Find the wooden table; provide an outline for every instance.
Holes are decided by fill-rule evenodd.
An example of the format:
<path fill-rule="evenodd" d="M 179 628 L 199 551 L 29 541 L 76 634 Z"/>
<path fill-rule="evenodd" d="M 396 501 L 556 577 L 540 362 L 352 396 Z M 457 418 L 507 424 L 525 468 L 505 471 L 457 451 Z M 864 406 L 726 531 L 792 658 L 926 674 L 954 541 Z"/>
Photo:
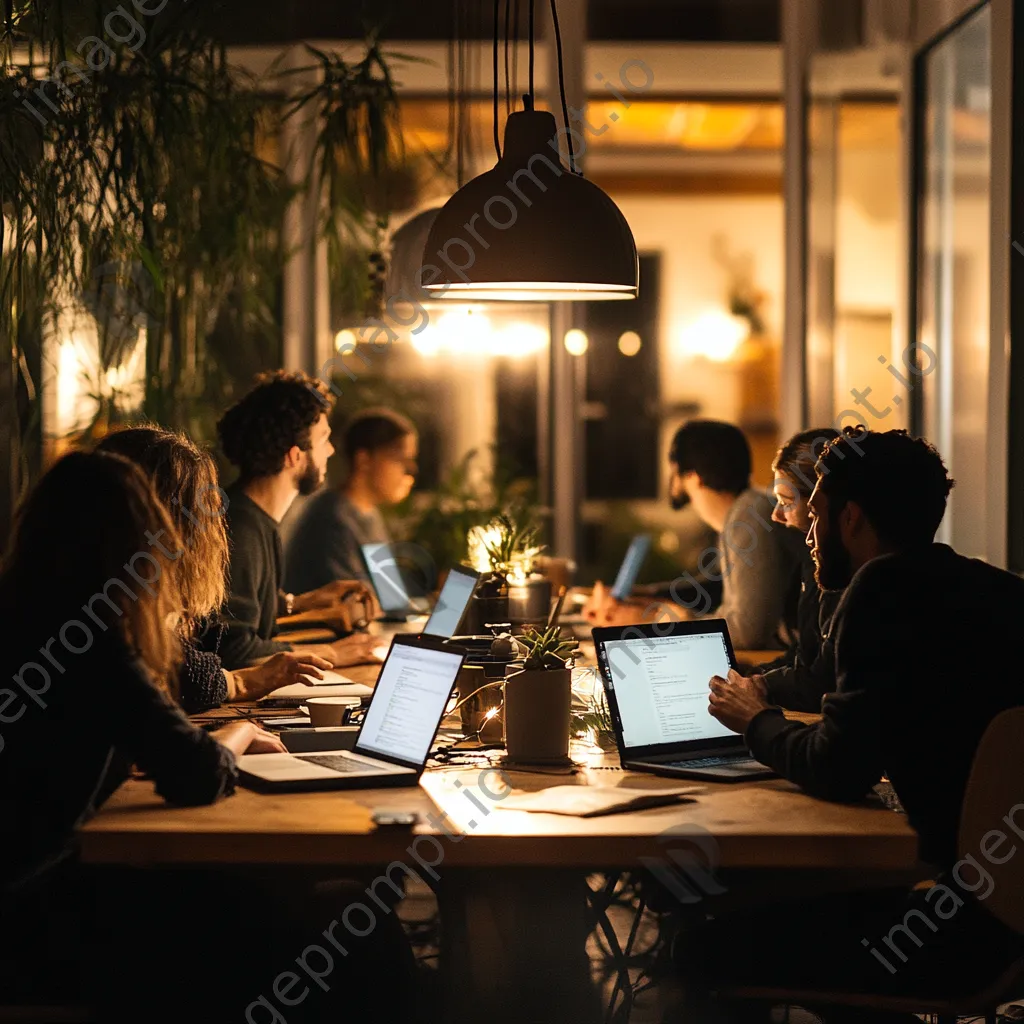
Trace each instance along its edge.
<path fill-rule="evenodd" d="M 494 770 L 475 767 L 427 770 L 417 788 L 271 795 L 241 789 L 231 798 L 209 808 L 166 808 L 148 783 L 133 781 L 122 787 L 80 834 L 83 860 L 96 864 L 338 867 L 343 872 L 404 865 L 437 889 L 444 924 L 442 958 L 447 980 L 446 1020 L 590 1024 L 601 1019 L 584 949 L 591 925 L 586 910 L 585 877 L 592 870 L 643 868 L 674 872 L 672 853 L 692 853 L 713 872 L 720 871 L 734 891 L 744 877 L 776 872 L 791 878 L 854 875 L 858 885 L 910 875 L 916 864 L 916 839 L 905 818 L 877 804 L 837 805 L 812 799 L 781 780 L 733 784 L 701 784 L 693 803 L 590 819 L 500 810 L 506 786 Z M 516 789 L 530 790 L 565 784 L 663 789 L 687 783 L 619 770 L 616 757 L 592 752 L 581 756 L 587 767 L 570 776 L 510 772 L 505 776 Z M 369 812 L 377 807 L 418 811 L 422 822 L 413 830 L 375 830 Z M 371 666 L 343 670 L 357 681 L 374 682 L 378 668 Z"/>

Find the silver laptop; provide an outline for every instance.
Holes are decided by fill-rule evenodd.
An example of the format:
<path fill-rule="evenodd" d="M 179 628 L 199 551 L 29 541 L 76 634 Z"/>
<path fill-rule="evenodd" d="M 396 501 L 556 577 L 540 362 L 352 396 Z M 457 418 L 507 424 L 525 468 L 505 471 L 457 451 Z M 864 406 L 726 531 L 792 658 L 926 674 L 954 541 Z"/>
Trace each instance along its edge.
<path fill-rule="evenodd" d="M 400 556 L 404 555 L 428 576 L 433 576 L 434 564 L 421 565 L 417 556 L 424 553 L 414 545 L 394 545 L 390 543 L 361 544 L 361 554 L 383 614 L 382 621 L 407 622 L 431 611 L 429 599 L 421 597 L 411 597 L 409 584 Z M 424 631 L 434 635 L 451 637 L 457 632 L 462 615 L 452 622 L 455 610 L 460 607 L 464 613 L 481 575 L 466 566 L 457 566 L 450 571 L 434 610 L 440 613 L 436 619 L 432 616 Z"/>
<path fill-rule="evenodd" d="M 726 677 L 735 660 L 725 619 L 595 628 L 593 634 L 602 681 L 612 716 L 622 767 L 663 775 L 719 781 L 735 781 L 772 776 L 771 770 L 752 759 L 741 737 L 712 717 L 709 711 L 709 683 L 712 676 Z"/>
<path fill-rule="evenodd" d="M 480 574 L 465 566 L 457 566 L 450 570 L 429 618 L 423 629 L 423 634 L 448 639 L 458 634 L 460 625 L 465 615 L 466 610 L 480 580 Z"/>
<path fill-rule="evenodd" d="M 417 785 L 466 653 L 436 637 L 396 635 L 381 668 L 373 694 L 351 752 L 326 751 L 301 754 L 267 753 L 240 756 L 237 762 L 243 783 L 253 788 L 268 790 L 313 790 Z"/>

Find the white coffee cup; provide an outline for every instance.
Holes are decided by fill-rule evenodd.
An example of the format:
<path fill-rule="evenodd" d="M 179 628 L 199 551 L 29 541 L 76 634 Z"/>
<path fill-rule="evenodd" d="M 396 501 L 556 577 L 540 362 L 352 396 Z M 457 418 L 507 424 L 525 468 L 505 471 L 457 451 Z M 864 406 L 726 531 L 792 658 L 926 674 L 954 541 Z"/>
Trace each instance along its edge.
<path fill-rule="evenodd" d="M 316 728 L 329 727 L 337 727 L 342 725 L 346 708 L 359 706 L 361 702 L 359 697 L 334 696 L 330 697 L 316 697 L 308 698 L 305 702 L 309 712 L 311 726 Z"/>

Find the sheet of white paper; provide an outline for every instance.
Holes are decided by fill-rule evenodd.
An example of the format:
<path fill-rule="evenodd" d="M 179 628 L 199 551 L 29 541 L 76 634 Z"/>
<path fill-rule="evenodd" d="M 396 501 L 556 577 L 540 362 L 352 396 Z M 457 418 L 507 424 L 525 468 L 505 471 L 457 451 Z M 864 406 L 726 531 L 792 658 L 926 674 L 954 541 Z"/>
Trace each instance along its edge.
<path fill-rule="evenodd" d="M 590 786 L 565 785 L 551 787 L 533 793 L 513 793 L 495 805 L 501 809 L 551 813 L 575 816 L 594 816 L 638 809 L 648 806 L 669 805 L 685 797 L 701 792 L 701 787 L 691 786 L 668 789 L 633 789 Z"/>
<path fill-rule="evenodd" d="M 319 679 L 313 678 L 309 676 L 305 677 L 311 685 L 321 686 L 332 685 L 347 685 L 355 683 L 351 678 L 335 670 L 328 669 L 322 670 L 323 678 Z"/>
<path fill-rule="evenodd" d="M 345 696 L 366 697 L 371 695 L 373 691 L 371 687 L 351 681 L 341 683 L 326 679 L 313 681 L 309 683 L 295 683 L 274 690 L 263 699 L 320 697 Z M 325 675 L 340 675 L 336 673 L 325 673 Z"/>

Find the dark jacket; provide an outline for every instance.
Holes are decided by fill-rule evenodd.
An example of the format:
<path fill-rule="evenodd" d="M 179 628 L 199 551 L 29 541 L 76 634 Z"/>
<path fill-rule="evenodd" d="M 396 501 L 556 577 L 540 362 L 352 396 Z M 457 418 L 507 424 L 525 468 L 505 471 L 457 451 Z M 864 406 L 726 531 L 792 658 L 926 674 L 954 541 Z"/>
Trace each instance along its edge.
<path fill-rule="evenodd" d="M 230 670 L 246 667 L 261 659 L 278 652 L 292 649 L 291 644 L 276 641 L 278 605 L 282 575 L 282 545 L 277 523 L 244 493 L 237 484 L 228 490 L 229 502 L 227 513 L 230 553 L 228 576 L 229 595 L 223 618 L 225 629 L 220 646 L 220 656 L 224 667 Z"/>
<path fill-rule="evenodd" d="M 764 674 L 770 702 L 791 710 L 810 712 L 820 712 L 822 696 L 835 691 L 834 653 L 830 637 L 832 618 L 843 591 L 821 591 L 814 576 L 814 565 L 808 550 L 802 564 L 800 597 L 797 608 L 797 639 L 786 655 L 765 667 Z"/>
<path fill-rule="evenodd" d="M 1002 710 L 1024 704 L 1024 679 L 1012 641 L 1024 620 L 1024 579 L 937 544 L 913 551 L 876 558 L 858 570 L 835 612 L 832 631 L 837 692 L 824 699 L 822 723 L 811 726 L 788 722 L 776 708 L 759 713 L 750 724 L 745 737 L 755 757 L 816 796 L 843 801 L 860 800 L 885 772 L 919 835 L 921 859 L 946 869 L 954 863 L 961 804 L 973 756 L 988 724 Z"/>
<path fill-rule="evenodd" d="M 78 654 L 66 652 L 59 643 L 49 645 L 65 671 L 47 670 L 38 648 L 47 640 L 28 626 L 9 635 L 24 641 L 9 643 L 4 678 L 16 684 L 0 691 L 0 737 L 0 892 L 12 890 L 49 870 L 74 852 L 74 830 L 89 819 L 128 776 L 133 763 L 155 779 L 158 794 L 176 804 L 207 804 L 234 790 L 236 775 L 233 755 L 204 732 L 191 725 L 177 706 L 151 682 L 143 665 L 112 630 L 97 632 L 88 650 Z M 38 695 L 33 698 L 16 685 L 19 674 Z"/>

